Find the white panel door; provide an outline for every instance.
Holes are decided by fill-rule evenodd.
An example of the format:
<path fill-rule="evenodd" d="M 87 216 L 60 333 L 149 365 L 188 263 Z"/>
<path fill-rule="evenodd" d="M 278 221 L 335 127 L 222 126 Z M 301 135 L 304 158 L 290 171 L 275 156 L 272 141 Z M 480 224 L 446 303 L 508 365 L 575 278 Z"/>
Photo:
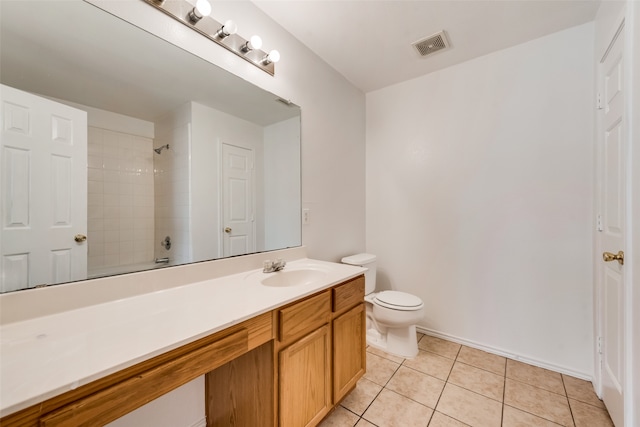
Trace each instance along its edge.
<path fill-rule="evenodd" d="M 245 254 L 255 252 L 254 224 L 253 175 L 253 150 L 222 143 L 222 174 L 223 244 L 223 253 L 225 257 Z"/>
<path fill-rule="evenodd" d="M 0 115 L 0 210 L 2 222 L 0 232 L 0 291 L 4 292 L 42 285 L 86 279 L 87 243 L 74 241 L 76 235 L 87 235 L 87 121 L 86 112 L 25 92 L 3 85 L 0 88 L 0 101 L 2 108 Z"/>
<path fill-rule="evenodd" d="M 601 130 L 598 139 L 602 173 L 600 179 L 602 191 L 600 199 L 600 210 L 602 217 L 602 228 L 600 236 L 600 249 L 609 254 L 603 258 L 598 279 L 601 341 L 601 358 L 602 398 L 616 426 L 624 426 L 625 360 L 625 311 L 624 307 L 625 289 L 625 269 L 622 259 L 618 261 L 618 255 L 623 256 L 625 246 L 626 172 L 625 166 L 626 152 L 626 144 L 624 126 L 624 96 L 623 53 L 624 31 L 622 30 L 612 42 L 608 52 L 601 62 L 599 71 L 601 106 L 599 121 Z"/>

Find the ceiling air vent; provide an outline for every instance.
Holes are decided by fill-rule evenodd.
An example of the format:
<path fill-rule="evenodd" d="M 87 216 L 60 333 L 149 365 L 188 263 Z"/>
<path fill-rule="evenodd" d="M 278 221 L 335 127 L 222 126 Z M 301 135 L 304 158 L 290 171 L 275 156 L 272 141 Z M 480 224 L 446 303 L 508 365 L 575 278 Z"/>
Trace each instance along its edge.
<path fill-rule="evenodd" d="M 435 34 L 412 43 L 412 45 L 417 51 L 423 57 L 448 48 L 450 47 L 450 45 L 443 30 Z"/>

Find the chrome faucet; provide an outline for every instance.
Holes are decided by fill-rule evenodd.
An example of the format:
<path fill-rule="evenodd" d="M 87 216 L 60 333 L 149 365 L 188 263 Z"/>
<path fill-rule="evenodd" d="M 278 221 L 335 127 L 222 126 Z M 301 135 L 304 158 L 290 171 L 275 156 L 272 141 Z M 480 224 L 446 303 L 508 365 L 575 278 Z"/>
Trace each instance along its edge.
<path fill-rule="evenodd" d="M 276 259 L 275 261 L 267 260 L 266 259 L 263 263 L 263 273 L 268 273 L 280 271 L 286 266 L 286 261 L 285 261 L 281 259 Z"/>

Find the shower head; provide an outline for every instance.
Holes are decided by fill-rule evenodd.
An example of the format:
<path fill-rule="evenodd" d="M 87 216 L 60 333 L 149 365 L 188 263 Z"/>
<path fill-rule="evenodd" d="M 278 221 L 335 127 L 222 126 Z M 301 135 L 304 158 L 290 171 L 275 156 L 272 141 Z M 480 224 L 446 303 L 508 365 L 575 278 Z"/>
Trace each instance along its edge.
<path fill-rule="evenodd" d="M 162 150 L 165 149 L 169 149 L 169 144 L 167 144 L 160 147 L 154 149 L 154 150 L 157 154 L 161 154 Z"/>

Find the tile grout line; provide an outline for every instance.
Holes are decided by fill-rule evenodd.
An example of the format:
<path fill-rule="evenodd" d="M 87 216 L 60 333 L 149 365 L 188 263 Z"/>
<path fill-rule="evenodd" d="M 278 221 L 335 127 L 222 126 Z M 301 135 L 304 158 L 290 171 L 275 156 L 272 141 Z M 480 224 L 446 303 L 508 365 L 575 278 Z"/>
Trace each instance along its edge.
<path fill-rule="evenodd" d="M 358 422 L 363 419 L 371 424 L 376 425 L 363 417 L 366 412 L 379 396 L 386 387 L 389 382 L 393 377 L 402 365 L 406 359 L 403 359 L 403 360 L 394 371 L 393 373 L 385 383 L 380 390 L 367 406 L 363 411 Z M 373 353 L 369 353 L 375 356 L 377 356 L 389 361 L 393 362 L 391 359 L 388 359 L 382 356 L 379 356 Z M 376 383 L 374 382 L 374 384 L 378 384 Z"/>
<path fill-rule="evenodd" d="M 419 351 L 421 351 L 447 359 L 453 362 L 444 381 L 439 378 L 406 365 L 406 361 L 411 359 L 400 357 L 401 361 L 389 354 L 384 352 L 382 353 L 390 357 L 374 353 L 367 353 L 384 359 L 397 365 L 384 384 L 376 384 L 382 388 L 376 394 L 360 415 L 343 406 L 349 412 L 354 414 L 357 418 L 354 426 L 363 420 L 374 426 L 378 425 L 364 418 L 364 415 L 381 394 L 383 390 L 387 390 L 425 407 L 431 409 L 430 407 L 405 395 L 387 387 L 391 381 L 399 371 L 401 367 L 405 367 L 411 370 L 444 382 L 442 390 L 438 396 L 431 414 L 427 421 L 427 426 L 433 421 L 435 414 L 437 408 L 442 399 L 443 393 L 448 384 L 459 387 L 464 390 L 495 401 L 497 400 L 483 394 L 467 388 L 450 382 L 453 369 L 458 362 L 464 365 L 495 375 L 500 375 L 493 371 L 483 368 L 458 360 L 464 345 L 460 344 L 453 359 L 449 355 L 450 353 L 444 347 L 442 351 L 447 353 L 446 356 L 431 349 L 419 347 Z M 503 388 L 500 417 L 500 425 L 503 425 L 505 421 L 505 412 L 506 406 L 509 406 L 519 411 L 545 420 L 555 425 L 559 425 L 555 421 L 543 416 L 506 404 L 506 383 L 508 379 L 515 383 L 522 384 L 547 393 L 557 396 L 563 396 L 566 403 L 568 405 L 571 417 L 572 426 L 576 427 L 576 420 L 573 409 L 570 402 L 571 399 L 568 393 L 565 375 L 559 372 L 564 394 L 559 393 L 540 386 L 536 384 L 530 384 L 526 379 L 522 380 L 508 377 L 507 372 L 510 359 L 503 356 L 505 360 L 503 371 Z M 576 401 L 593 408 L 602 409 L 601 407 L 590 402 L 577 398 Z M 462 421 L 445 414 L 444 415 L 465 425 L 468 425 Z M 420 342 L 427 335 L 422 335 L 418 341 Z"/>
<path fill-rule="evenodd" d="M 460 352 L 462 348 L 461 344 L 457 351 L 454 359 L 449 359 L 454 361 L 451 368 L 444 383 L 445 383 L 441 392 L 438 398 L 434 408 L 433 413 L 431 419 L 434 415 L 436 411 L 436 409 L 441 399 L 447 384 L 449 384 L 449 378 L 457 360 Z M 465 425 L 469 425 L 464 422 L 463 421 L 446 414 L 442 414 Z M 439 355 L 439 354 L 431 352 L 433 354 Z M 450 383 L 454 386 L 456 384 Z M 429 351 L 427 350 L 423 350 L 427 352 Z M 431 420 L 430 418 L 429 422 L 430 424 Z M 437 377 L 432 377 L 435 378 Z M 428 423 L 427 426 L 429 425 Z"/>
<path fill-rule="evenodd" d="M 563 387 L 567 401 L 567 403 L 572 420 L 573 426 L 576 426 L 576 422 L 571 405 L 569 400 L 569 396 L 567 390 L 564 378 L 564 375 L 561 374 L 561 379 Z"/>
<path fill-rule="evenodd" d="M 500 425 L 504 427 L 504 412 L 505 408 L 506 392 L 506 367 L 507 363 L 505 359 L 505 365 L 503 381 L 503 394 L 501 416 L 501 420 Z"/>

